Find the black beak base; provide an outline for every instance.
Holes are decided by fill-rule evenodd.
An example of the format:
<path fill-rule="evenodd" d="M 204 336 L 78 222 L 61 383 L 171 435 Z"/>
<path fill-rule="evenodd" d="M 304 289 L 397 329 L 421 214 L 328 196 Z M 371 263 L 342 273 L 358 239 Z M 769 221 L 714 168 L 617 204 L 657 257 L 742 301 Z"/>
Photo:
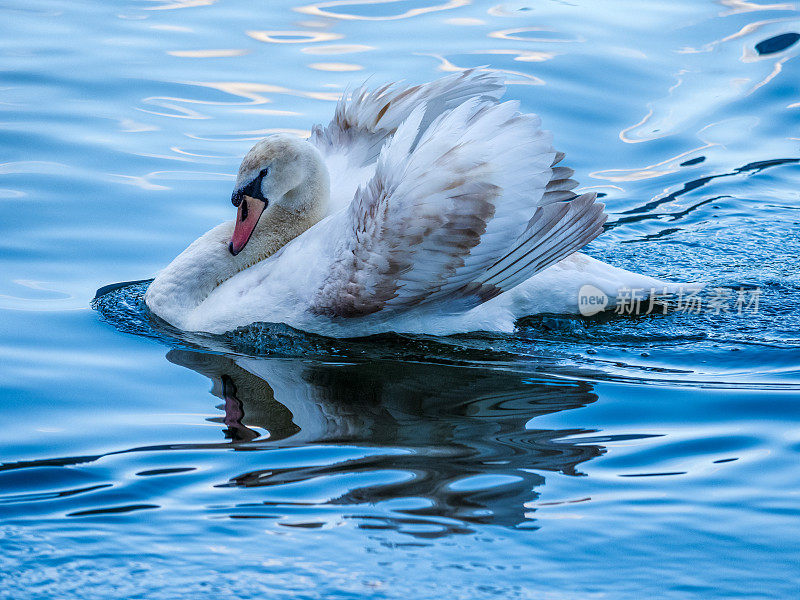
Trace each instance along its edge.
<path fill-rule="evenodd" d="M 259 176 L 245 186 L 234 191 L 231 198 L 231 202 L 235 207 L 239 207 L 245 196 L 249 196 L 267 203 L 267 199 L 263 195 L 261 188 L 262 181 L 262 177 Z"/>

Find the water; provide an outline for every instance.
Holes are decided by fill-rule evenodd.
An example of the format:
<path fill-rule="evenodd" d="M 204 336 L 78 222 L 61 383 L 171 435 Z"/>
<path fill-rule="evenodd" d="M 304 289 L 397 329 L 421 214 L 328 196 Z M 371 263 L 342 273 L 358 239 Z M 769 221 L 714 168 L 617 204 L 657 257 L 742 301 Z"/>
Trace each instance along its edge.
<path fill-rule="evenodd" d="M 796 598 L 800 592 L 800 310 L 800 87 L 800 15 L 794 2 L 471 2 L 467 0 L 335 1 L 321 3 L 169 0 L 114 2 L 3 0 L 0 45 L 0 373 L 0 598 L 252 598 L 695 598 Z M 343 87 L 366 79 L 427 81 L 453 69 L 482 65 L 505 73 L 524 108 L 541 114 L 585 188 L 603 193 L 611 216 L 608 231 L 587 250 L 598 258 L 659 277 L 708 281 L 713 289 L 760 288 L 759 309 L 720 313 L 569 318 L 550 314 L 526 320 L 515 335 L 402 336 L 336 342 L 273 325 L 224 336 L 187 336 L 158 324 L 141 307 L 142 282 L 110 291 L 91 306 L 96 289 L 113 282 L 147 279 L 199 234 L 233 214 L 228 200 L 238 160 L 254 140 L 272 131 L 305 131 L 328 118 Z"/>

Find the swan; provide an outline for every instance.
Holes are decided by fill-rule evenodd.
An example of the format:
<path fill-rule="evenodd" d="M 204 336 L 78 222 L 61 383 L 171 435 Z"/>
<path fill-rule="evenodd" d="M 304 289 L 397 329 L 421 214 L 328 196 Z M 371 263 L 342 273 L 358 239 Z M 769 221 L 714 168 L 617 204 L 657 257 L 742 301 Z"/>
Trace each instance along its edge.
<path fill-rule="evenodd" d="M 559 164 L 565 155 L 553 149 L 551 133 L 542 130 L 538 116 L 521 112 L 517 101 L 501 101 L 506 88 L 495 74 L 472 69 L 420 85 L 387 84 L 372 91 L 362 87 L 342 97 L 328 126 L 315 126 L 309 139 L 278 133 L 257 142 L 241 161 L 232 197 L 238 216 L 204 233 L 155 277 L 144 295 L 149 311 L 181 330 L 220 333 L 258 322 L 279 322 L 309 332 L 335 337 L 356 337 L 390 331 L 441 335 L 474 331 L 512 332 L 519 317 L 540 313 L 578 313 L 578 291 L 587 284 L 613 301 L 621 288 L 670 290 L 676 285 L 620 269 L 577 252 L 602 232 L 606 216 L 594 193 L 576 194 L 572 170 Z"/>

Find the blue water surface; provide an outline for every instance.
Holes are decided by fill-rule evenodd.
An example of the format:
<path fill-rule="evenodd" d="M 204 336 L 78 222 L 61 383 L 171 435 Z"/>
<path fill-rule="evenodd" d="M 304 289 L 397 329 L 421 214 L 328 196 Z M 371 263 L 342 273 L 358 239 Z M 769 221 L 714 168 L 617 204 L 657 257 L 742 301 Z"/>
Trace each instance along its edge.
<path fill-rule="evenodd" d="M 0 599 L 55 598 L 800 598 L 800 136 L 800 13 L 795 2 L 744 1 L 346 0 L 269 0 L 0 0 L 0 526 Z M 702 281 L 733 294 L 723 309 L 584 318 L 544 315 L 523 321 L 514 335 L 475 334 L 444 338 L 396 335 L 336 342 L 273 324 L 220 336 L 186 335 L 158 324 L 141 305 L 142 282 L 94 293 L 109 283 L 148 279 L 202 232 L 234 215 L 229 199 L 238 161 L 254 141 L 274 131 L 304 132 L 330 118 L 336 100 L 349 84 L 399 80 L 422 82 L 471 66 L 502 72 L 524 110 L 539 113 L 584 187 L 601 193 L 610 216 L 607 231 L 586 252 L 621 267 L 677 281 Z M 759 306 L 735 306 L 738 289 L 759 290 Z"/>

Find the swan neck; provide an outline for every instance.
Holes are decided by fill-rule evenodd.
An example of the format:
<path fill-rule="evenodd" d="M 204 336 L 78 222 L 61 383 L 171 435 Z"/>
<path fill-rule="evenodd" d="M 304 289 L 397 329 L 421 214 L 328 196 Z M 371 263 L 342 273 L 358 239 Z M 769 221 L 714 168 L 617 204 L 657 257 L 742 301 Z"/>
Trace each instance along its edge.
<path fill-rule="evenodd" d="M 232 220 L 219 225 L 196 240 L 154 279 L 144 299 L 149 307 L 172 324 L 185 329 L 189 313 L 203 303 L 216 288 L 235 275 L 270 257 L 295 238 L 324 218 L 327 213 L 330 189 L 329 174 L 321 157 L 314 148 L 312 153 L 305 161 L 305 175 L 299 185 L 285 193 L 277 202 L 269 204 L 262 214 L 250 240 L 238 255 L 234 256 L 227 249 L 234 227 Z"/>
<path fill-rule="evenodd" d="M 306 160 L 304 167 L 305 174 L 300 183 L 285 193 L 279 202 L 269 204 L 262 216 L 250 241 L 240 255 L 239 268 L 227 276 L 229 277 L 269 257 L 321 220 L 327 213 L 330 191 L 329 174 L 316 149 Z"/>
<path fill-rule="evenodd" d="M 279 205 L 269 206 L 262 216 L 257 236 L 250 240 L 244 251 L 235 260 L 235 268 L 227 274 L 226 279 L 270 257 L 287 244 L 322 219 L 325 213 L 321 209 L 313 208 L 306 212 L 299 213 L 286 209 Z"/>

